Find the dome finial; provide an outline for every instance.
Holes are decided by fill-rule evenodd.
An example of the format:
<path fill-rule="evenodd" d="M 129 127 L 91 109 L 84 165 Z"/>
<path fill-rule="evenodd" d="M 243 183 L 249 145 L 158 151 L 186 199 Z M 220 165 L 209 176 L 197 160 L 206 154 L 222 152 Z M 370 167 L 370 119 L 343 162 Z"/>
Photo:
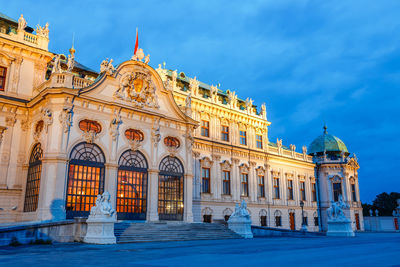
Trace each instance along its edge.
<path fill-rule="evenodd" d="M 324 128 L 323 126 L 324 132 L 324 134 L 327 134 L 327 127 L 325 123 L 324 124 Z"/>

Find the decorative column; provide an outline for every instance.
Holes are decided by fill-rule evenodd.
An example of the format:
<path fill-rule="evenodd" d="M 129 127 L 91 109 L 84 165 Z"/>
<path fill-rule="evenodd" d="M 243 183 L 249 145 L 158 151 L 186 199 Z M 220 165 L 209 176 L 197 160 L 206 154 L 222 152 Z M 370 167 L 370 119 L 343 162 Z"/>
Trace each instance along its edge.
<path fill-rule="evenodd" d="M 185 181 L 184 186 L 185 190 L 183 191 L 185 192 L 184 197 L 184 221 L 187 222 L 193 222 L 192 202 L 193 198 L 193 193 L 192 195 L 193 189 L 193 175 L 188 173 L 184 176 Z"/>
<path fill-rule="evenodd" d="M 7 131 L 3 131 L 5 127 L 3 127 L 2 136 L 2 144 L 0 148 L 1 153 L 0 156 L 0 188 L 7 188 L 7 184 L 8 170 L 10 162 L 11 150 L 13 139 L 13 135 L 15 123 L 17 122 L 16 116 L 15 112 L 14 114 L 11 114 L 5 118 L 6 121 Z"/>
<path fill-rule="evenodd" d="M 216 199 L 220 199 L 221 197 L 221 189 L 220 191 L 222 181 L 221 180 L 220 164 L 218 164 L 220 162 L 221 158 L 221 156 L 217 155 L 212 155 L 212 159 L 216 164 L 213 164 L 212 168 L 213 172 L 212 177 L 211 175 L 212 182 L 213 194 L 213 198 Z"/>
<path fill-rule="evenodd" d="M 159 170 L 155 169 L 148 169 L 148 184 L 147 205 L 147 216 L 146 220 L 149 221 L 157 221 L 159 220 L 158 209 L 158 180 Z M 185 179 L 185 183 L 186 185 L 186 181 Z"/>
<path fill-rule="evenodd" d="M 198 152 L 193 152 L 193 157 L 194 165 L 193 170 L 194 174 L 193 183 L 193 198 L 199 200 L 200 200 L 200 191 L 201 193 L 200 187 L 201 183 L 200 182 L 200 160 L 199 162 L 200 153 Z"/>
<path fill-rule="evenodd" d="M 116 207 L 117 189 L 117 184 L 118 168 L 118 164 L 114 163 L 106 163 L 105 166 L 105 186 L 104 191 L 108 191 L 110 193 L 111 197 L 111 203 L 113 207 Z"/>
<path fill-rule="evenodd" d="M 250 185 L 249 192 L 249 197 L 250 201 L 255 202 L 257 201 L 258 191 L 258 183 L 257 178 L 255 174 L 255 170 L 256 162 L 249 161 L 250 168 L 249 173 L 249 181 Z"/>

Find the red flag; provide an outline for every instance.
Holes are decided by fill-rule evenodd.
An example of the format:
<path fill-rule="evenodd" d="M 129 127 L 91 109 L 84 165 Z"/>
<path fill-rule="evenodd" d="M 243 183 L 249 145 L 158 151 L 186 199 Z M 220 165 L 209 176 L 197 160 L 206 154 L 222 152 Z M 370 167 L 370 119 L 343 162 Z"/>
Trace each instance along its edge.
<path fill-rule="evenodd" d="M 138 48 L 138 30 L 136 27 L 136 38 L 134 52 L 134 54 L 135 56 Z"/>

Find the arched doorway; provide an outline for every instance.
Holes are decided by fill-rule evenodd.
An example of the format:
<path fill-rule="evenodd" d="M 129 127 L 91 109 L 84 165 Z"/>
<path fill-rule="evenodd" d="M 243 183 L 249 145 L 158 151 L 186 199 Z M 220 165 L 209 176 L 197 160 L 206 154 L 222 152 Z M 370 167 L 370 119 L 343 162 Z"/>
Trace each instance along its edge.
<path fill-rule="evenodd" d="M 41 173 L 42 167 L 42 163 L 43 151 L 40 143 L 37 143 L 32 150 L 29 161 L 29 165 L 27 179 L 25 195 L 24 206 L 24 212 L 31 212 L 36 211 L 38 206 L 38 202 L 40 186 Z"/>
<path fill-rule="evenodd" d="M 182 164 L 179 159 L 175 157 L 167 156 L 160 163 L 159 168 L 158 211 L 160 220 L 183 220 L 184 200 L 183 202 L 184 192 L 184 181 L 183 177 L 184 173 L 184 169 Z"/>
<path fill-rule="evenodd" d="M 118 220 L 146 220 L 147 193 L 147 173 L 148 165 L 146 159 L 142 153 L 138 151 L 126 150 L 121 156 L 119 160 L 118 176 L 117 181 L 117 216 Z"/>
<path fill-rule="evenodd" d="M 75 146 L 71 152 L 69 163 L 66 202 L 66 218 L 69 219 L 76 217 L 84 217 L 89 216 L 90 208 L 95 205 L 96 198 L 98 194 L 102 194 L 104 190 L 105 169 L 104 165 L 105 161 L 105 157 L 101 149 L 97 145 L 89 143 L 83 142 Z"/>

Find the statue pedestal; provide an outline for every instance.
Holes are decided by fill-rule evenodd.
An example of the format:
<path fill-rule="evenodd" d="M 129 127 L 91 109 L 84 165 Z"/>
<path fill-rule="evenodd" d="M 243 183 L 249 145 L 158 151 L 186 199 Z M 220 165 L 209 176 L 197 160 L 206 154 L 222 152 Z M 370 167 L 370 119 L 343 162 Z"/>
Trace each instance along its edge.
<path fill-rule="evenodd" d="M 231 216 L 228 221 L 228 228 L 238 234 L 245 238 L 253 238 L 253 235 L 251 229 L 251 219 L 243 216 Z"/>
<path fill-rule="evenodd" d="M 352 228 L 351 221 L 349 220 L 338 221 L 332 220 L 328 220 L 328 230 L 326 234 L 328 236 L 338 236 L 349 237 L 353 237 L 356 235 L 355 234 Z"/>
<path fill-rule="evenodd" d="M 96 215 L 94 216 L 90 215 L 86 222 L 87 224 L 87 232 L 85 237 L 83 241 L 84 243 L 99 244 L 116 244 L 116 238 L 114 234 L 114 224 L 116 221 L 115 214 L 114 216 L 100 215 Z"/>

